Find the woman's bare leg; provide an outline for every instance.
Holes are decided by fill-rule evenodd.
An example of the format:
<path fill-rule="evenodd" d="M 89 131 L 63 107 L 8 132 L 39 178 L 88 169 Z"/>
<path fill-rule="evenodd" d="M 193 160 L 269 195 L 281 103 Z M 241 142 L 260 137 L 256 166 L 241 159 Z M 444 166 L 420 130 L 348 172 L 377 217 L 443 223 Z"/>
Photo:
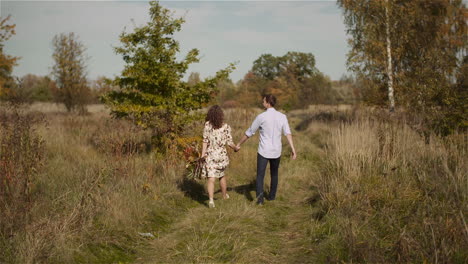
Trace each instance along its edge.
<path fill-rule="evenodd" d="M 210 177 L 208 178 L 207 187 L 210 201 L 213 201 L 214 193 L 214 185 L 215 179 L 214 177 Z"/>
<path fill-rule="evenodd" d="M 228 198 L 227 193 L 227 185 L 226 178 L 225 176 L 221 178 L 220 179 L 220 185 L 222 194 L 224 199 L 227 199 Z"/>

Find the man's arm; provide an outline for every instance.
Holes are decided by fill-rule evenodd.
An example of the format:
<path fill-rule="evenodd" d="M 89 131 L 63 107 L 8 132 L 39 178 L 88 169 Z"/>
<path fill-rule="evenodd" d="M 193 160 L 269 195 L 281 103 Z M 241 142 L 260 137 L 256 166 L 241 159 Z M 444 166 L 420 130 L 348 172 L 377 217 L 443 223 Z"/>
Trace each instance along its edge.
<path fill-rule="evenodd" d="M 237 152 L 240 148 L 240 146 L 252 136 L 253 136 L 260 126 L 260 118 L 258 115 L 251 125 L 247 130 L 237 145 Z"/>
<path fill-rule="evenodd" d="M 294 146 L 291 132 L 287 118 L 285 116 L 283 127 L 283 132 L 287 139 L 292 151 L 291 156 L 291 157 L 294 161 L 296 158 L 296 153 L 295 148 Z"/>
<path fill-rule="evenodd" d="M 244 134 L 243 136 L 237 145 L 237 149 L 239 150 L 241 145 L 250 138 L 248 136 Z"/>
<path fill-rule="evenodd" d="M 295 160 L 297 156 L 296 157 L 296 152 L 294 146 L 292 136 L 291 134 L 287 134 L 286 136 L 289 144 L 291 148 L 292 152 L 292 154 L 291 158 L 294 160 Z"/>

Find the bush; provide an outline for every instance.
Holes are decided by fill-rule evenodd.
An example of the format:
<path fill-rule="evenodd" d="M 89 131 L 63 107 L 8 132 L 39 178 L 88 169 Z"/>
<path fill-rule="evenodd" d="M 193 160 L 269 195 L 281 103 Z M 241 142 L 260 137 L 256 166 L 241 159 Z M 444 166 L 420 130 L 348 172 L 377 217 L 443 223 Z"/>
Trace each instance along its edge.
<path fill-rule="evenodd" d="M 43 122 L 43 115 L 26 114 L 17 106 L 10 106 L 6 109 L 4 108 L 0 113 L 0 209 L 2 217 L 0 219 L 0 236 L 11 236 L 26 223 L 30 209 L 34 201 L 33 189 L 34 177 L 41 168 L 44 157 L 44 141 L 36 132 L 34 126 L 39 123 Z"/>
<path fill-rule="evenodd" d="M 101 153 L 106 155 L 110 154 L 115 157 L 130 156 L 139 153 L 148 153 L 151 149 L 151 136 L 147 133 L 145 134 L 142 128 L 136 126 L 125 120 L 119 120 L 112 119 L 108 120 L 102 121 L 102 125 L 97 126 L 96 129 L 89 139 L 89 143 Z"/>
<path fill-rule="evenodd" d="M 235 108 L 239 107 L 239 105 L 238 101 L 234 100 L 228 100 L 224 102 L 223 101 L 222 107 L 226 109 L 231 108 Z"/>

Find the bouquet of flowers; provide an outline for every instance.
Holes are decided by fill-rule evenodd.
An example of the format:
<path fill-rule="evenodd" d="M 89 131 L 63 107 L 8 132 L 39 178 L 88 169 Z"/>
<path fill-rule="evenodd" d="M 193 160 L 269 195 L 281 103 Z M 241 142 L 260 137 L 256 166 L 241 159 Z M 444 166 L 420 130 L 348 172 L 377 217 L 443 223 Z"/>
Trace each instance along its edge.
<path fill-rule="evenodd" d="M 186 177 L 189 179 L 202 179 L 206 177 L 206 165 L 205 158 L 203 157 L 199 157 L 201 156 L 196 146 L 190 146 L 184 149 L 184 156 L 187 163 L 186 166 Z"/>

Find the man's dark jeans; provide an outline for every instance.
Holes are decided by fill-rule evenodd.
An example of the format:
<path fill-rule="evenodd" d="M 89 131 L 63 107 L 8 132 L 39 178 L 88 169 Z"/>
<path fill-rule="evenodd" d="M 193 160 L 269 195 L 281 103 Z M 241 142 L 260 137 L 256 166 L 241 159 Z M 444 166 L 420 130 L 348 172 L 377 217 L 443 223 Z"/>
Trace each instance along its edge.
<path fill-rule="evenodd" d="M 269 200 L 275 200 L 278 183 L 278 172 L 280 161 L 280 157 L 275 159 L 268 159 L 264 157 L 257 153 L 257 170 L 256 187 L 256 191 L 257 203 L 264 203 L 264 191 L 263 191 L 265 171 L 266 171 L 267 163 L 270 162 L 270 166 L 271 182 L 270 187 Z"/>

